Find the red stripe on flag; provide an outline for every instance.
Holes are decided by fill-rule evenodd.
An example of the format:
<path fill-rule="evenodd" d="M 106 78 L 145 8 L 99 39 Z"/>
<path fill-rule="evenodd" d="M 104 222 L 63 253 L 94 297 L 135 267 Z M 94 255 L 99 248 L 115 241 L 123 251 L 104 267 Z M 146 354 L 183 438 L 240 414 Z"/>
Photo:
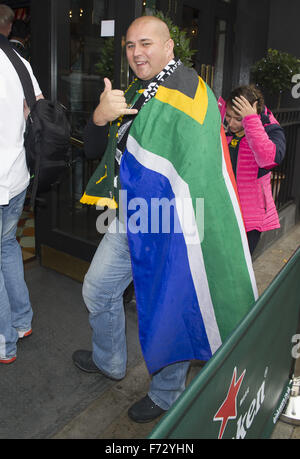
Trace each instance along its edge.
<path fill-rule="evenodd" d="M 231 182 L 236 195 L 237 200 L 239 204 L 240 210 L 241 208 L 236 181 L 232 167 L 230 156 L 229 149 L 224 129 L 223 125 L 221 125 L 221 137 L 222 145 L 224 156 L 227 172 Z"/>

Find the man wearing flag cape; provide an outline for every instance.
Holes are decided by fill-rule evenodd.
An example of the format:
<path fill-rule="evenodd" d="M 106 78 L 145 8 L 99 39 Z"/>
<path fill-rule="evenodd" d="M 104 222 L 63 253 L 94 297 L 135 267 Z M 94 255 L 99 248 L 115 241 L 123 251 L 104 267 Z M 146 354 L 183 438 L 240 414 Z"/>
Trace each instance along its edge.
<path fill-rule="evenodd" d="M 102 157 L 101 162 L 91 178 L 80 202 L 117 210 L 117 216 L 102 239 L 84 280 L 83 294 L 93 332 L 92 351 L 78 350 L 72 355 L 75 365 L 86 372 L 99 372 L 109 378 L 120 380 L 125 376 L 127 359 L 123 294 L 133 277 L 136 296 L 140 344 L 151 379 L 147 395 L 133 405 L 128 412 L 130 418 L 137 422 L 149 422 L 168 410 L 185 388 L 186 375 L 191 359 L 208 361 L 253 305 L 257 297 L 257 290 L 234 178 L 217 103 L 213 93 L 193 69 L 186 68 L 174 55 L 174 43 L 164 22 L 150 15 L 136 19 L 130 26 L 126 36 L 126 49 L 128 62 L 136 77 L 126 92 L 112 88 L 111 82 L 105 77 L 105 87 L 97 107 L 85 130 L 85 150 L 88 157 Z"/>

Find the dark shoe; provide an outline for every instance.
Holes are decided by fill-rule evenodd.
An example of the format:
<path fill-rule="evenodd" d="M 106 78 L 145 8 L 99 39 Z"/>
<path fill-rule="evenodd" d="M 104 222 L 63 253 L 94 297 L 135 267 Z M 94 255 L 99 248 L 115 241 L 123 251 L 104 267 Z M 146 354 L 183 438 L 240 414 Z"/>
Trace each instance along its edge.
<path fill-rule="evenodd" d="M 94 362 L 92 358 L 92 351 L 84 350 L 79 350 L 74 352 L 72 358 L 75 365 L 76 366 L 83 371 L 87 372 L 88 373 L 99 373 L 110 379 L 118 381 L 123 378 L 117 379 L 119 378 L 114 378 L 110 376 L 98 368 Z"/>
<path fill-rule="evenodd" d="M 150 399 L 148 395 L 146 396 L 134 404 L 129 408 L 128 413 L 129 418 L 138 423 L 145 423 L 150 422 L 159 417 L 159 416 L 167 411 L 161 408 L 157 405 Z"/>

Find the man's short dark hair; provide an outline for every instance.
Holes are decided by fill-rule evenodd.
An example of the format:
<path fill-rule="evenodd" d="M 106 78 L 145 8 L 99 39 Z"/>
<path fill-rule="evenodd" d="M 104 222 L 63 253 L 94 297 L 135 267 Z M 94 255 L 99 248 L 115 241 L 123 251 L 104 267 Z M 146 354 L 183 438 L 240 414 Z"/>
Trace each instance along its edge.
<path fill-rule="evenodd" d="M 20 19 L 18 19 L 13 23 L 11 33 L 12 38 L 13 37 L 17 37 L 22 38 L 24 39 L 28 37 L 29 33 L 29 24 L 24 21 Z"/>

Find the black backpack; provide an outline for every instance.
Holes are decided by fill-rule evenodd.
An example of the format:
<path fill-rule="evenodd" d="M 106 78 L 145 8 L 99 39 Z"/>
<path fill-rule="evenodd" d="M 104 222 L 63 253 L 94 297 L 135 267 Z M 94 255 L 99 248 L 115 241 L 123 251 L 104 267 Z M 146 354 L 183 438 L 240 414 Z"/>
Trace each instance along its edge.
<path fill-rule="evenodd" d="M 70 127 L 64 108 L 60 103 L 44 99 L 36 100 L 33 86 L 31 78 L 27 68 L 4 36 L 0 34 L 0 47 L 6 54 L 14 66 L 22 84 L 26 101 L 30 111 L 26 124 L 24 139 L 26 154 L 27 165 L 33 180 L 31 194 L 31 205 L 34 205 L 36 193 L 49 191 L 52 185 L 60 181 L 63 175 L 71 164 Z"/>

